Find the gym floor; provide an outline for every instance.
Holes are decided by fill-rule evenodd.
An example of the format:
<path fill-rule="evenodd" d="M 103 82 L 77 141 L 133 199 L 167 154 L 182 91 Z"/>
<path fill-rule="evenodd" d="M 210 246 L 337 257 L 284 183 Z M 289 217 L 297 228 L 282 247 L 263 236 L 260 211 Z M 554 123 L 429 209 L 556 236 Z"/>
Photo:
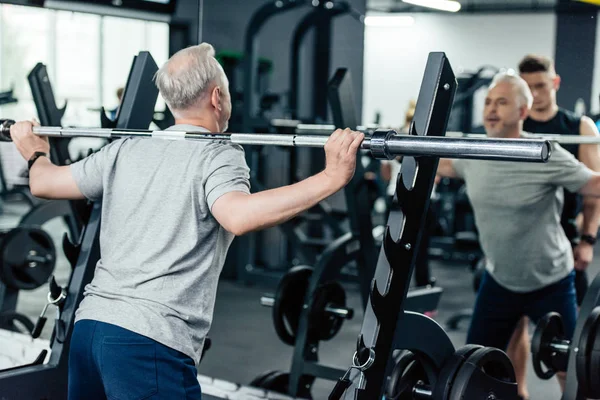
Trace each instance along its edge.
<path fill-rule="evenodd" d="M 218 292 L 213 325 L 209 335 L 212 340 L 212 345 L 199 368 L 201 374 L 225 380 L 247 384 L 257 375 L 268 370 L 278 370 L 289 371 L 293 348 L 286 345 L 276 336 L 271 319 L 271 311 L 259 304 L 260 295 L 274 290 L 266 287 L 248 286 L 229 281 L 221 281 Z M 444 327 L 447 319 L 459 310 L 472 307 L 475 297 L 472 288 L 472 275 L 464 264 L 433 260 L 431 264 L 433 275 L 444 290 L 435 319 Z M 356 285 L 346 285 L 350 305 L 355 311 L 355 317 L 344 324 L 339 334 L 333 340 L 320 344 L 319 355 L 322 363 L 346 369 L 351 360 L 362 321 L 359 294 Z M 68 280 L 70 269 L 60 246 L 65 227 L 61 220 L 54 220 L 44 226 L 54 239 L 58 249 L 55 276 L 59 284 L 65 284 Z M 559 386 L 555 378 L 544 382 L 535 375 L 529 362 L 528 382 L 531 400 L 560 398 Z M 17 310 L 35 321 L 44 305 L 47 291 L 46 286 L 33 291 L 20 293 Z M 0 227 L 15 226 L 27 208 L 22 205 L 4 204 L 0 218 Z M 314 399 L 326 399 L 335 383 L 318 379 L 313 387 Z M 456 347 L 464 345 L 469 320 L 463 320 L 457 331 L 447 332 Z M 589 270 L 590 277 L 595 277 L 600 267 L 600 254 L 597 254 Z M 42 334 L 42 338 L 50 338 L 52 325 L 49 321 Z M 50 321 L 55 310 L 50 310 Z M 530 327 L 530 336 L 534 328 Z"/>

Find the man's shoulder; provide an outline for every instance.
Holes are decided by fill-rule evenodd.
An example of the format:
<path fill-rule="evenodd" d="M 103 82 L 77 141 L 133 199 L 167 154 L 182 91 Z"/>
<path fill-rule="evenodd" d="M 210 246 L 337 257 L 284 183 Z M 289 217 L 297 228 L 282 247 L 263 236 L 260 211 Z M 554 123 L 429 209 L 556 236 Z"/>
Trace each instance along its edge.
<path fill-rule="evenodd" d="M 573 120 L 580 120 L 581 118 L 579 115 L 572 111 L 561 107 L 559 107 L 557 113 L 558 116 L 568 119 Z"/>

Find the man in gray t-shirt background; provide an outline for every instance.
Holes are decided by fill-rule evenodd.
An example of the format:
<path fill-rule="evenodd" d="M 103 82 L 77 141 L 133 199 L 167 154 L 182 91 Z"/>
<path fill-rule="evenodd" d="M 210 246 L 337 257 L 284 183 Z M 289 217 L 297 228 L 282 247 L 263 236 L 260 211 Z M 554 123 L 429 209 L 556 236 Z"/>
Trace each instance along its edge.
<path fill-rule="evenodd" d="M 523 316 L 528 316 L 535 322 L 549 312 L 554 311 L 562 314 L 567 337 L 572 337 L 577 317 L 577 306 L 574 282 L 574 260 L 571 246 L 560 224 L 563 200 L 563 188 L 589 196 L 600 196 L 599 176 L 580 162 L 558 144 L 554 144 L 550 160 L 546 164 L 471 160 L 440 160 L 437 175 L 464 179 L 469 199 L 472 205 L 480 242 L 486 261 L 486 269 L 481 282 L 467 338 L 468 343 L 495 347 L 505 350 L 518 321 Z M 484 108 L 484 126 L 489 137 L 517 139 L 525 135 L 521 128 L 534 99 L 525 81 L 513 72 L 504 72 L 495 76 L 488 90 Z M 520 396 L 527 397 L 527 390 L 524 375 L 517 374 Z M 564 375 L 557 374 L 560 384 L 564 386 Z"/>
<path fill-rule="evenodd" d="M 59 167 L 35 152 L 49 153 L 48 140 L 32 134 L 32 122 L 20 122 L 11 127 L 11 135 L 23 158 L 33 161 L 29 174 L 31 193 L 40 198 L 102 200 L 102 221 L 100 235 L 101 260 L 97 264 L 93 280 L 85 289 L 84 297 L 78 310 L 70 347 L 69 370 L 69 399 L 144 398 L 201 399 L 196 369 L 212 319 L 218 281 L 228 249 L 234 236 L 273 226 L 290 219 L 343 188 L 354 174 L 356 153 L 365 135 L 348 130 L 336 130 L 325 145 L 326 165 L 324 171 L 292 185 L 250 194 L 249 173 L 242 147 L 226 141 L 197 142 L 156 139 L 127 139 L 114 141 L 95 154 L 70 166 Z M 180 51 L 165 63 L 154 77 L 160 92 L 176 119 L 176 125 L 169 130 L 225 132 L 231 113 L 231 102 L 227 77 L 215 58 L 212 46 L 204 43 Z"/>

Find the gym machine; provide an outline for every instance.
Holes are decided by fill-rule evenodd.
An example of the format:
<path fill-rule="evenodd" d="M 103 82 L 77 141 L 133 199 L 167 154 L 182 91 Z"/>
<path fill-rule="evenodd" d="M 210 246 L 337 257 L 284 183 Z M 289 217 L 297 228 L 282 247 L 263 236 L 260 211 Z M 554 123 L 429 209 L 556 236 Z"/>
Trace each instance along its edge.
<path fill-rule="evenodd" d="M 0 389 L 3 399 L 38 399 L 42 398 L 50 400 L 67 398 L 67 367 L 70 338 L 74 324 L 75 312 L 82 298 L 85 285 L 91 281 L 97 263 L 100 258 L 99 237 L 101 210 L 101 202 L 91 203 L 89 218 L 75 244 L 76 253 L 72 254 L 73 271 L 66 288 L 51 286 L 47 302 L 56 306 L 58 313 L 50 343 L 50 354 L 48 362 L 43 363 L 47 356 L 47 350 L 42 351 L 38 358 L 30 364 L 0 371 Z M 151 78 L 159 68 L 148 52 L 141 52 L 135 58 L 129 74 L 121 108 L 117 117 L 117 129 L 147 129 L 152 119 L 158 91 Z M 45 317 L 41 315 L 40 322 L 43 323 Z"/>
<path fill-rule="evenodd" d="M 600 398 L 600 275 L 598 274 L 591 284 L 582 303 L 572 339 L 565 336 L 561 315 L 554 312 L 549 313 L 538 322 L 532 338 L 531 348 L 534 371 L 539 378 L 546 380 L 551 378 L 558 372 L 566 372 L 566 386 L 561 400 L 583 400 L 587 398 L 595 399 Z"/>
<path fill-rule="evenodd" d="M 364 16 L 353 8 L 347 1 L 330 1 L 328 5 L 322 2 L 303 18 L 296 27 L 293 33 L 290 54 L 290 87 L 288 95 L 288 110 L 292 119 L 299 119 L 300 75 L 301 68 L 300 61 L 300 54 L 303 41 L 311 28 L 315 28 L 315 43 L 313 53 L 312 73 L 313 77 L 313 88 L 318 89 L 326 87 L 331 61 L 331 27 L 334 18 L 345 15 L 350 15 L 363 24 Z M 311 103 L 313 107 L 309 121 L 323 121 L 327 119 L 326 97 L 322 90 L 313 90 Z"/>
<path fill-rule="evenodd" d="M 256 79 L 260 63 L 258 55 L 259 35 L 261 30 L 269 20 L 288 11 L 305 8 L 310 10 L 297 26 L 292 44 L 292 57 L 297 57 L 293 52 L 299 52 L 304 36 L 314 26 L 315 38 L 311 48 L 313 56 L 312 63 L 312 106 L 310 122 L 324 122 L 327 118 L 327 96 L 326 89 L 330 71 L 332 23 L 334 16 L 351 13 L 351 7 L 345 2 L 325 0 L 310 1 L 306 0 L 278 0 L 267 2 L 253 14 L 245 32 L 243 74 L 243 86 L 242 121 L 241 128 L 244 132 L 267 131 L 270 127 L 265 118 L 257 115 L 258 96 Z M 281 276 L 281 271 L 273 278 L 270 273 L 263 276 L 263 268 L 257 268 L 257 251 L 265 247 L 264 243 L 270 240 L 276 244 L 283 243 L 268 231 L 258 233 L 253 233 L 237 238 L 232 245 L 236 259 L 230 258 L 227 265 L 235 265 L 236 275 L 238 279 L 244 282 L 266 279 L 276 282 Z M 259 170 L 262 148 L 247 148 L 246 159 L 251 171 L 256 174 Z M 307 164 L 307 173 L 311 174 L 323 167 L 323 159 L 309 149 L 302 149 L 310 160 Z M 307 221 L 309 236 L 321 242 L 328 237 L 328 231 L 323 231 L 319 222 Z M 298 104 L 294 105 L 298 95 L 298 86 L 290 89 L 290 107 L 296 109 Z M 292 71 L 291 84 L 298 83 L 298 74 Z M 269 157 L 270 166 L 276 164 L 277 156 Z M 271 155 L 271 149 L 265 149 L 264 153 Z M 323 247 L 319 246 L 318 251 L 322 251 Z M 338 232 L 331 236 L 338 237 Z M 294 63 L 298 66 L 298 58 Z M 256 187 L 253 182 L 252 187 Z"/>
<path fill-rule="evenodd" d="M 454 348 L 444 331 L 432 320 L 422 315 L 403 311 L 414 265 L 413 248 L 417 248 L 425 209 L 428 204 L 438 157 L 540 162 L 546 162 L 550 155 L 550 142 L 543 140 L 521 140 L 517 141 L 494 139 L 444 138 L 445 127 L 456 83 L 449 64 L 443 53 L 431 53 L 429 58 L 410 136 L 397 135 L 392 131 L 378 131 L 363 140 L 361 148 L 377 158 L 391 158 L 404 154 L 406 166 L 399 178 L 396 199 L 397 209 L 392 210 L 371 290 L 355 360 L 356 364 L 348 378 L 354 378 L 360 366 L 359 398 L 377 399 L 383 396 L 384 377 L 394 348 L 411 350 L 416 355 L 424 355 L 438 367 L 453 355 Z M 79 256 L 68 289 L 59 322 L 64 324 L 65 337 L 54 340 L 50 363 L 45 365 L 34 365 L 0 373 L 0 390 L 6 398 L 35 398 L 43 395 L 47 398 L 63 397 L 66 374 L 66 350 L 73 323 L 74 310 L 81 299 L 84 285 L 89 281 L 99 256 L 98 230 L 100 221 L 100 203 L 94 203 L 91 215 L 82 237 Z M 49 127 L 34 127 L 34 133 L 54 137 L 86 136 L 107 138 L 150 137 L 171 140 L 229 140 L 234 143 L 252 145 L 298 146 L 322 148 L 329 138 L 325 135 L 288 135 L 241 133 L 222 134 L 172 131 L 153 131 L 122 128 L 110 129 L 88 129 Z M 513 376 L 503 380 L 486 381 L 493 372 L 511 374 L 502 369 L 505 353 L 483 348 L 485 354 L 475 353 L 479 361 L 469 358 L 459 372 L 466 376 L 467 396 L 484 385 L 493 387 L 501 396 L 512 388 L 516 397 L 516 384 Z M 14 121 L 4 120 L 0 122 L 0 137 L 10 141 L 10 126 Z M 333 393 L 333 398 L 339 397 L 347 388 L 348 395 L 355 390 L 344 383 L 349 381 L 344 378 L 342 391 Z M 469 375 L 467 367 L 475 364 L 485 364 L 485 372 L 476 367 Z M 46 383 L 44 388 L 30 383 Z M 146 123 L 150 121 L 153 114 L 149 111 Z M 388 289 L 381 295 L 378 287 Z M 38 373 L 34 375 L 24 372 L 33 370 Z M 142 100 L 148 100 L 148 96 L 142 96 Z M 465 383 L 464 377 L 457 383 Z M 435 374 L 427 375 L 435 379 Z"/>
<path fill-rule="evenodd" d="M 45 223 L 56 218 L 63 218 L 68 228 L 70 237 L 75 238 L 79 235 L 84 216 L 78 216 L 72 202 L 61 200 L 39 202 L 19 221 L 16 228 L 1 233 L 0 248 L 0 329 L 15 331 L 23 331 L 37 339 L 42 329 L 35 329 L 34 324 L 27 316 L 16 312 L 19 290 L 33 290 L 48 283 L 53 274 L 56 261 L 56 249 L 50 237 L 42 228 Z M 66 105 L 61 110 L 57 107 L 49 77 L 46 68 L 42 63 L 38 63 L 27 76 L 41 125 L 60 126 Z M 52 161 L 58 165 L 66 165 L 70 163 L 67 146 L 70 139 L 50 138 Z M 69 242 L 66 232 L 62 242 L 67 247 Z M 56 283 L 52 277 L 52 286 L 57 287 Z M 78 208 L 83 211 L 85 203 Z M 18 327 L 15 322 L 23 327 Z"/>

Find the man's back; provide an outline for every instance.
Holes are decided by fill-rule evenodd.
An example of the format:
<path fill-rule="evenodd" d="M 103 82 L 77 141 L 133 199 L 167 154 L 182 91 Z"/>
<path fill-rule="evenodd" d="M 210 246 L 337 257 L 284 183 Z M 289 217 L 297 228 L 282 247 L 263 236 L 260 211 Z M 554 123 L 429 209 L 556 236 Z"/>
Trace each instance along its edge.
<path fill-rule="evenodd" d="M 114 324 L 149 337 L 189 356 L 197 362 L 200 356 L 204 338 L 210 326 L 217 283 L 233 235 L 223 229 L 211 214 L 210 209 L 214 201 L 226 192 L 235 191 L 249 192 L 248 172 L 242 147 L 222 142 L 198 142 L 145 139 L 128 139 L 112 143 L 93 157 L 72 166 L 73 175 L 85 197 L 103 200 L 101 232 L 101 260 L 98 264 L 93 281 L 87 286 L 84 299 L 77 313 L 77 319 L 92 319 Z M 190 126 L 178 126 L 177 129 L 195 130 Z"/>
<path fill-rule="evenodd" d="M 516 292 L 533 291 L 563 278 L 573 269 L 573 259 L 570 245 L 560 225 L 560 214 L 563 199 L 560 186 L 576 191 L 590 179 L 591 173 L 560 146 L 555 145 L 548 164 L 512 163 L 488 161 L 455 160 L 453 165 L 458 175 L 466 181 L 467 193 L 472 204 L 483 250 L 487 259 L 487 268 L 500 284 Z"/>

